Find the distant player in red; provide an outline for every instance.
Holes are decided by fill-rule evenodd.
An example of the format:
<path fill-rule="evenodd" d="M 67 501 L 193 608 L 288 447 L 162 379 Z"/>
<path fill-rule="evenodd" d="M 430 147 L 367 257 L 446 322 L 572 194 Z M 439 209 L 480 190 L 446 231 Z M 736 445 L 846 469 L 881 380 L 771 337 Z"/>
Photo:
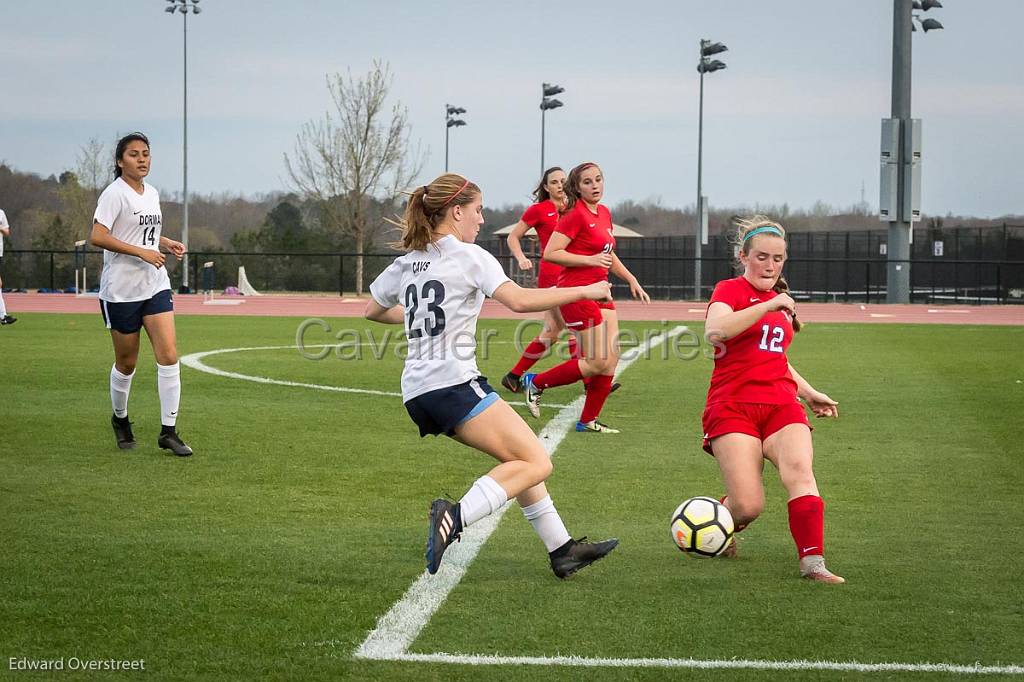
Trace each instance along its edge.
<path fill-rule="evenodd" d="M 789 363 L 785 352 L 800 325 L 782 270 L 786 257 L 785 229 L 761 215 L 739 222 L 739 260 L 745 271 L 741 276 L 717 283 L 706 316 L 706 338 L 718 348 L 703 418 L 704 449 L 717 458 L 727 492 L 724 502 L 740 531 L 758 517 L 764 508 L 763 460 L 768 459 L 777 469 L 788 496 L 789 526 L 798 550 L 801 576 L 824 583 L 846 582 L 826 568 L 823 555 L 823 504 L 812 469 L 813 452 L 811 430 L 804 408 L 797 400 L 801 397 L 818 417 L 838 417 L 838 403 L 812 387 Z M 735 555 L 735 539 L 726 554 Z"/>
<path fill-rule="evenodd" d="M 566 185 L 566 207 L 544 252 L 543 259 L 564 266 L 558 287 L 578 286 L 607 280 L 609 271 L 628 283 L 633 297 L 649 304 L 650 299 L 631 272 L 625 267 L 614 253 L 615 243 L 611 213 L 601 203 L 604 179 L 601 169 L 595 163 L 584 163 L 571 170 Z M 604 403 L 612 389 L 613 378 L 619 357 L 617 315 L 613 301 L 583 305 L 573 304 L 561 306 L 560 312 L 569 330 L 577 335 L 582 359 L 571 359 L 541 374 L 524 374 L 522 380 L 528 408 L 533 416 L 539 416 L 539 399 L 543 390 L 589 379 L 585 404 L 576 430 L 582 432 L 619 433 L 597 420 Z"/>
<path fill-rule="evenodd" d="M 536 202 L 526 209 L 522 217 L 507 238 L 509 248 L 521 271 L 531 270 L 534 264 L 523 252 L 520 241 L 532 227 L 535 231 L 543 253 L 553 232 L 557 226 L 560 212 L 565 204 L 564 184 L 567 177 L 561 167 L 553 167 L 546 170 L 533 193 Z M 544 356 L 566 327 L 557 307 L 545 312 L 543 331 L 528 344 L 517 364 L 502 378 L 501 385 L 513 392 L 519 392 L 521 385 L 520 381 L 522 374 Z M 537 288 L 548 288 L 556 286 L 564 268 L 559 265 L 542 259 L 538 267 Z M 574 338 L 570 337 L 570 357 L 577 357 Z"/>

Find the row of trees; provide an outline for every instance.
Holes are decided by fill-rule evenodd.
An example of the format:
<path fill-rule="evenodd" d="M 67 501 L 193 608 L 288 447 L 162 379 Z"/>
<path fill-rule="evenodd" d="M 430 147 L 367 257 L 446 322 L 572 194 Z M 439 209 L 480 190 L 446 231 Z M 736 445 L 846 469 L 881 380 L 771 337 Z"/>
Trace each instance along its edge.
<path fill-rule="evenodd" d="M 407 110 L 400 103 L 388 104 L 392 77 L 388 65 L 377 60 L 365 76 L 334 74 L 325 78 L 332 106 L 323 118 L 306 122 L 297 134 L 292 152 L 283 156 L 292 192 L 247 199 L 236 196 L 195 196 L 190 203 L 190 247 L 193 251 L 322 252 L 353 252 L 359 254 L 377 251 L 394 238 L 385 219 L 401 211 L 402 191 L 414 185 L 424 166 L 424 154 L 411 144 Z M 0 205 L 12 220 L 16 246 L 41 249 L 69 249 L 74 241 L 88 237 L 98 194 L 112 178 L 112 146 L 93 139 L 79 149 L 73 169 L 44 180 L 0 165 Z M 788 205 L 743 207 L 716 210 L 711 213 L 709 229 L 715 234 L 728 229 L 732 215 L 762 212 L 780 219 L 794 232 L 879 229 L 877 217 L 863 204 L 841 210 L 819 203 L 807 211 L 791 210 Z M 694 212 L 662 207 L 657 199 L 640 203 L 625 201 L 612 209 L 617 222 L 634 228 L 646 236 L 693 234 Z M 483 235 L 518 220 L 525 205 L 489 209 Z M 180 222 L 180 203 L 172 196 L 163 196 L 164 224 L 173 235 Z M 355 290 L 361 294 L 365 286 L 363 257 L 356 258 Z"/>

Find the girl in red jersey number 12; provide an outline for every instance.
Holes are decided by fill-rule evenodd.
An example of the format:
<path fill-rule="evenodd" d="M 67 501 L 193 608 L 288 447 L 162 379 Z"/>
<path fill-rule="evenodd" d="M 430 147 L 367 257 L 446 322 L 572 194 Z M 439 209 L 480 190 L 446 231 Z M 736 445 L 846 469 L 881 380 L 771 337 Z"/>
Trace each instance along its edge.
<path fill-rule="evenodd" d="M 743 275 L 717 283 L 707 310 L 705 338 L 718 348 L 703 418 L 704 448 L 717 459 L 727 492 L 723 501 L 735 520 L 737 532 L 758 518 L 764 507 L 763 460 L 768 459 L 777 469 L 788 496 L 789 526 L 798 550 L 800 573 L 806 579 L 833 584 L 846 582 L 826 568 L 824 560 L 823 521 L 824 507 L 812 468 L 813 450 L 810 426 L 799 396 L 818 417 L 838 417 L 838 403 L 811 386 L 789 363 L 785 352 L 800 325 L 782 270 L 786 257 L 785 229 L 762 215 L 738 222 L 739 261 L 744 270 Z M 735 538 L 725 554 L 736 555 Z"/>

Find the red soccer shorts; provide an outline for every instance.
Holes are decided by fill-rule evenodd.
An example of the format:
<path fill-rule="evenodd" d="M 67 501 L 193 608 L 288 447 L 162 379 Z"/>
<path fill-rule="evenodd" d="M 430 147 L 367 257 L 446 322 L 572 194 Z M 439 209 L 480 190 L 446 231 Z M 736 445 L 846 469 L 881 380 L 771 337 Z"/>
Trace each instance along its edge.
<path fill-rule="evenodd" d="M 703 449 L 709 454 L 714 454 L 711 448 L 711 439 L 730 433 L 743 433 L 757 438 L 763 442 L 770 436 L 789 424 L 803 424 L 812 430 L 803 405 L 797 402 L 782 404 L 727 402 L 718 402 L 706 406 L 702 419 L 704 435 L 703 440 Z"/>
<path fill-rule="evenodd" d="M 597 326 L 603 323 L 602 309 L 615 310 L 614 302 L 599 302 L 591 300 L 583 300 L 561 306 L 560 311 L 569 331 L 579 331 Z"/>
<path fill-rule="evenodd" d="M 541 260 L 538 269 L 537 288 L 548 288 L 556 286 L 559 278 L 564 270 L 563 266 L 545 261 Z"/>

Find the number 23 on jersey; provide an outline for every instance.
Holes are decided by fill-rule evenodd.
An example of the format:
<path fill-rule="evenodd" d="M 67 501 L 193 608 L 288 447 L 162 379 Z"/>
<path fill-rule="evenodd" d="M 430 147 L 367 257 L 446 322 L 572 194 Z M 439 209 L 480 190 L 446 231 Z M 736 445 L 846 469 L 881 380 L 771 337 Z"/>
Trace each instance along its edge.
<path fill-rule="evenodd" d="M 405 291 L 405 307 L 408 335 L 410 339 L 420 338 L 425 335 L 432 337 L 437 336 L 444 331 L 446 323 L 445 313 L 441 306 L 445 297 L 445 287 L 439 280 L 429 280 L 424 282 L 418 294 L 416 283 L 409 284 Z M 425 310 L 420 310 L 420 302 L 425 303 Z M 417 318 L 418 312 L 422 314 Z"/>

